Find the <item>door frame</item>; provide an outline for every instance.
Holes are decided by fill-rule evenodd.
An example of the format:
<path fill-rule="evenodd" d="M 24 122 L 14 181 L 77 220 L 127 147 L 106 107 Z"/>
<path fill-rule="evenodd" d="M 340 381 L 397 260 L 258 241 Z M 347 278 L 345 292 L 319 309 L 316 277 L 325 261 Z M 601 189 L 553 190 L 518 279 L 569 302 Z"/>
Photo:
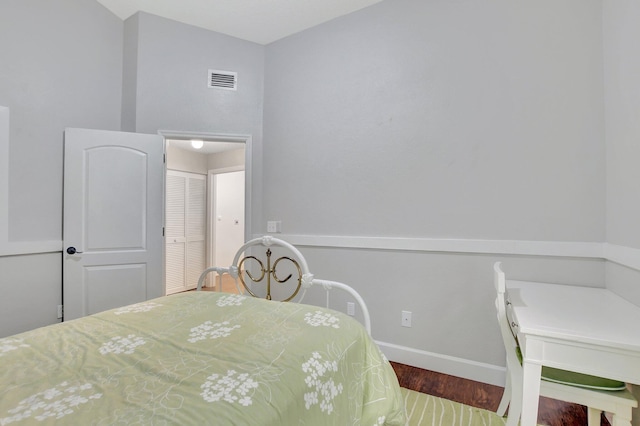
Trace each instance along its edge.
<path fill-rule="evenodd" d="M 246 242 L 251 235 L 252 225 L 252 181 L 252 173 L 253 169 L 252 158 L 253 157 L 252 136 L 248 134 L 236 134 L 182 131 L 164 130 L 159 130 L 158 133 L 164 138 L 165 154 L 166 156 L 166 139 L 200 139 L 206 142 L 227 142 L 244 144 L 245 150 L 244 166 L 245 176 L 245 200 L 244 237 Z M 164 193 L 163 205 L 166 205 L 166 187 Z M 163 225 L 166 221 L 164 207 L 163 209 Z M 165 159 L 165 182 L 166 180 L 166 161 Z M 207 254 L 207 263 L 211 257 Z M 210 237 L 209 230 L 206 237 Z M 206 183 L 209 184 L 209 176 Z M 210 206 L 209 200 L 207 205 Z"/>

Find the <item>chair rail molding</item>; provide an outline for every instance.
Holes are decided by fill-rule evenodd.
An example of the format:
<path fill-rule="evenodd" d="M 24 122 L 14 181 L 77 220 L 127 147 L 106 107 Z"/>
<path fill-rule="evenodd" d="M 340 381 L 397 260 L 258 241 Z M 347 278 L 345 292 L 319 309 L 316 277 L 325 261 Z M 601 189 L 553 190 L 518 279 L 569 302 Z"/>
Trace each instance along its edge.
<path fill-rule="evenodd" d="M 606 243 L 604 245 L 604 256 L 606 260 L 633 269 L 640 271 L 640 249 Z"/>
<path fill-rule="evenodd" d="M 424 238 L 353 236 L 335 236 L 319 235 L 279 234 L 278 237 L 298 246 L 337 248 L 385 250 L 471 254 L 511 255 L 534 256 L 569 257 L 611 261 L 635 270 L 640 271 L 640 249 L 631 248 L 602 242 L 531 241 L 523 240 L 499 240 Z"/>

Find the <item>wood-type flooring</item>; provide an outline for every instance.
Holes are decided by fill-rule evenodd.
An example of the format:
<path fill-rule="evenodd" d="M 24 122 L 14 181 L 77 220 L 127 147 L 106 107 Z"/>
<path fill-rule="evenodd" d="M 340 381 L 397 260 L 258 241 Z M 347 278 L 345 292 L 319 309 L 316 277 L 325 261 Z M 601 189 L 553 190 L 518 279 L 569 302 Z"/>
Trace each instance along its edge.
<path fill-rule="evenodd" d="M 493 411 L 497 410 L 504 388 L 422 369 L 398 363 L 391 362 L 398 378 L 400 386 L 416 391 L 451 400 L 468 405 Z M 582 426 L 587 425 L 587 409 L 583 406 L 547 398 L 540 397 L 538 424 L 553 426 Z M 603 426 L 609 426 L 607 419 L 602 415 L 601 420 Z"/>

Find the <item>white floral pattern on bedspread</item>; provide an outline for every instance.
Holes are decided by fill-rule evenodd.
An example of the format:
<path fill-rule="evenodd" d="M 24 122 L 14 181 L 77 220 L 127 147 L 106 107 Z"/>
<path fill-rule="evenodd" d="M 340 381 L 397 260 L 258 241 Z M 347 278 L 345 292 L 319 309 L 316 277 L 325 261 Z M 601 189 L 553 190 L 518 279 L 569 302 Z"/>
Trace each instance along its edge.
<path fill-rule="evenodd" d="M 0 357 L 7 353 L 11 351 L 16 350 L 23 348 L 29 347 L 29 345 L 25 344 L 22 338 L 7 338 L 0 341 Z"/>
<path fill-rule="evenodd" d="M 364 329 L 354 319 L 335 311 L 314 306 L 269 301 L 213 292 L 189 292 L 157 299 L 44 328 L 0 340 L 0 425 L 41 424 L 106 425 L 110 424 L 243 425 L 399 425 L 405 423 L 403 404 L 393 369 Z"/>
<path fill-rule="evenodd" d="M 90 383 L 78 384 L 71 384 L 67 382 L 63 382 L 53 387 L 32 395 L 24 399 L 14 408 L 9 411 L 10 416 L 0 419 L 0 423 L 4 425 L 23 420 L 34 419 L 40 422 L 49 419 L 57 420 L 62 418 L 69 414 L 73 414 L 75 409 L 81 405 L 89 402 L 89 400 L 101 398 L 102 394 L 93 392 L 93 387 Z"/>

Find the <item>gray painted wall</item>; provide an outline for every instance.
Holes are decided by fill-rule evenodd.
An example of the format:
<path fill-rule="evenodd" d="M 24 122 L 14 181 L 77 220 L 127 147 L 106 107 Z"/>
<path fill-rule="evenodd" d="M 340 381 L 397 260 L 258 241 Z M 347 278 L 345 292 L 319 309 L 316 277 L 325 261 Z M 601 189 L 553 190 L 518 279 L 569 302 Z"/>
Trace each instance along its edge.
<path fill-rule="evenodd" d="M 62 171 L 63 131 L 65 127 L 81 127 L 112 130 L 125 129 L 151 134 L 163 129 L 252 135 L 253 193 L 259 199 L 261 162 L 262 96 L 264 50 L 262 46 L 148 15 L 135 16 L 125 24 L 96 2 L 75 0 L 51 2 L 41 0 L 3 1 L 0 11 L 0 53 L 3 59 L 0 71 L 0 105 L 10 107 L 11 116 L 9 190 L 9 239 L 17 241 L 49 242 L 62 240 Z M 17 309 L 0 310 L 0 336 L 55 322 L 62 289 L 60 256 L 58 252 L 39 256 L 10 256 L 2 258 L 0 277 L 2 303 Z M 223 92 L 205 88 L 208 68 L 220 68 L 239 71 L 239 88 L 237 92 Z M 26 259 L 39 276 L 30 275 L 31 286 L 23 285 L 25 279 L 19 275 Z M 260 218 L 260 203 L 254 200 L 254 214 Z M 29 297 L 38 292 L 42 297 Z"/>
<path fill-rule="evenodd" d="M 0 290 L 3 294 L 0 298 L 0 338 L 57 322 L 57 305 L 61 303 L 62 296 L 61 289 L 61 253 L 38 254 L 17 256 L 0 256 Z"/>
<path fill-rule="evenodd" d="M 262 114 L 264 47 L 260 45 L 144 13 L 139 13 L 127 20 L 127 27 L 130 20 L 137 20 L 137 33 L 135 131 L 142 133 L 155 133 L 159 130 L 189 131 L 250 134 L 259 141 L 262 127 Z M 238 91 L 232 91 L 207 88 L 207 69 L 218 69 L 238 72 Z M 127 45 L 135 44 L 136 40 L 126 39 Z M 130 63 L 125 63 L 126 71 Z"/>
<path fill-rule="evenodd" d="M 640 39 L 640 4 L 634 0 L 605 1 L 603 22 L 605 30 L 604 45 L 604 61 L 606 97 L 605 115 L 606 119 L 607 167 L 607 242 L 640 249 L 640 199 L 637 195 L 640 181 L 640 122 L 638 115 L 640 111 L 640 45 L 634 41 Z"/>
<path fill-rule="evenodd" d="M 633 0 L 603 1 L 603 53 L 605 100 L 607 187 L 607 208 L 606 239 L 608 243 L 629 247 L 633 249 L 640 249 L 640 200 L 638 196 L 640 177 L 640 122 L 637 117 L 640 110 L 640 46 L 636 42 L 640 37 L 640 3 Z M 640 307 L 640 271 L 623 266 L 609 261 L 606 270 L 608 287 Z M 634 408 L 632 425 L 640 426 L 640 408 Z M 635 396 L 640 399 L 640 386 L 633 386 L 632 390 Z M 640 256 L 640 251 L 636 251 L 636 256 Z"/>
<path fill-rule="evenodd" d="M 37 246 L 39 241 L 62 240 L 62 182 L 63 132 L 66 127 L 80 127 L 116 130 L 120 129 L 120 114 L 122 75 L 123 22 L 96 2 L 77 0 L 5 0 L 0 6 L 0 104 L 10 108 L 9 207 L 9 241 L 32 241 Z M 57 321 L 57 305 L 61 303 L 61 255 L 54 253 L 0 257 L 0 337 Z"/>
<path fill-rule="evenodd" d="M 137 14 L 124 21 L 123 42 L 123 82 L 122 87 L 121 130 L 129 132 L 136 132 L 136 126 L 137 87 L 138 57 L 139 33 L 139 15 Z"/>
<path fill-rule="evenodd" d="M 122 22 L 98 3 L 79 0 L 63 0 L 54 2 L 43 0 L 8 0 L 2 2 L 0 17 L 0 56 L 2 60 L 2 77 L 0 81 L 0 105 L 9 106 L 11 113 L 10 156 L 10 240 L 55 240 L 61 237 L 62 209 L 62 152 L 64 127 L 81 127 L 119 130 L 122 77 Z"/>
<path fill-rule="evenodd" d="M 317 278 L 341 280 L 350 284 L 360 292 L 372 314 L 372 335 L 376 340 L 422 351 L 497 366 L 505 366 L 503 344 L 499 333 L 494 305 L 495 295 L 492 264 L 499 260 L 503 262 L 505 273 L 514 279 L 528 279 L 546 282 L 560 282 L 596 286 L 604 279 L 603 261 L 516 256 L 503 256 L 472 254 L 429 253 L 394 251 L 323 248 L 302 248 L 303 253 Z M 402 310 L 412 311 L 412 328 L 400 326 Z M 344 311 L 345 306 L 331 306 Z"/>
<path fill-rule="evenodd" d="M 135 119 L 122 119 L 128 123 L 127 130 L 142 133 L 156 133 L 160 130 L 229 134 L 251 135 L 252 174 L 252 223 L 262 223 L 261 202 L 262 170 L 262 139 L 264 47 L 260 45 L 166 19 L 146 13 L 138 13 L 125 21 L 125 52 L 135 50 L 136 55 L 126 55 L 124 67 L 125 82 L 131 80 L 126 88 L 135 88 L 136 94 L 134 100 L 128 93 L 123 110 L 135 114 Z M 238 91 L 231 91 L 207 88 L 208 69 L 238 72 Z"/>
<path fill-rule="evenodd" d="M 640 250 L 640 200 L 638 193 L 640 178 L 640 122 L 637 115 L 640 110 L 640 46 L 635 41 L 640 38 L 640 3 L 630 0 L 606 1 L 603 8 L 604 38 L 604 65 L 606 134 L 607 184 L 607 242 Z M 607 268 L 607 281 L 614 290 L 640 307 L 640 272 L 617 264 L 611 263 Z"/>
<path fill-rule="evenodd" d="M 267 46 L 265 76 L 265 178 L 264 217 L 282 219 L 283 232 L 298 234 L 359 235 L 576 241 L 604 241 L 605 189 L 601 0 L 573 0 L 560 2 L 460 1 L 455 2 L 400 0 L 386 1 Z M 292 204 L 291 199 L 304 193 L 308 200 Z"/>
<path fill-rule="evenodd" d="M 283 234 L 318 236 L 342 235 L 388 237 L 564 241 L 605 241 L 605 163 L 602 52 L 602 4 L 601 0 L 550 2 L 396 0 L 384 2 L 266 46 L 264 126 L 264 218 L 282 221 Z M 319 277 L 345 279 L 363 293 L 373 312 L 373 336 L 381 341 L 493 365 L 505 365 L 493 305 L 492 262 L 501 258 L 509 277 L 602 286 L 605 275 L 604 261 L 401 251 L 309 248 L 311 264 Z M 401 310 L 413 311 L 413 328 L 400 327 Z"/>

